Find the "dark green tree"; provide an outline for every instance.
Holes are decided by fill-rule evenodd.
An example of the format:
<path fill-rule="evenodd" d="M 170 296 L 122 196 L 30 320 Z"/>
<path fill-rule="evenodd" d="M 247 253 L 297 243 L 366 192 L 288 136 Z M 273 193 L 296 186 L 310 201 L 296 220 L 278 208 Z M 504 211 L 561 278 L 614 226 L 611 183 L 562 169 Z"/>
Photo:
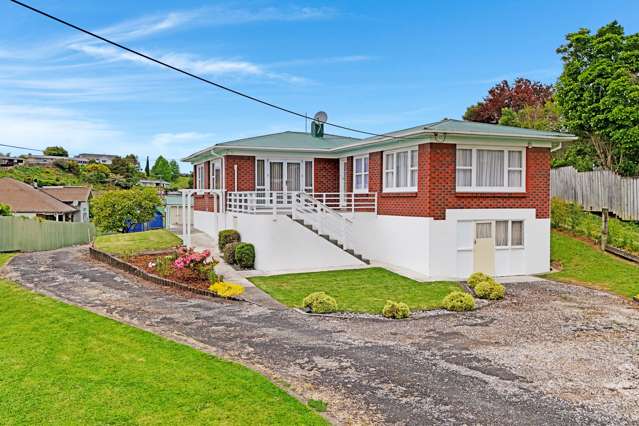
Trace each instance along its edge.
<path fill-rule="evenodd" d="M 147 155 L 146 159 L 145 172 L 146 177 L 149 177 L 150 175 L 149 157 Z"/>
<path fill-rule="evenodd" d="M 180 177 L 180 169 L 178 164 L 176 160 L 172 160 L 168 163 L 171 169 L 172 175 L 171 181 L 175 181 L 176 179 Z"/>
<path fill-rule="evenodd" d="M 151 188 L 132 188 L 134 189 L 109 191 L 103 193 L 93 198 L 91 206 L 95 224 L 103 231 L 120 232 L 127 232 L 137 223 L 143 223 L 147 222 L 153 218 L 157 209 L 163 204 L 155 189 Z"/>
<path fill-rule="evenodd" d="M 68 157 L 68 153 L 66 149 L 65 149 L 61 146 L 50 146 L 45 148 L 43 152 L 45 154 L 43 155 L 57 156 L 64 157 Z"/>
<path fill-rule="evenodd" d="M 161 156 L 157 157 L 151 170 L 151 174 L 155 177 L 160 178 L 164 180 L 169 182 L 173 180 L 173 172 L 169 163 L 164 157 L 160 155 Z"/>
<path fill-rule="evenodd" d="M 585 28 L 566 36 L 567 43 L 557 49 L 564 64 L 563 71 L 556 86 L 556 99 L 569 130 L 579 135 L 591 145 L 596 155 L 595 160 L 600 167 L 627 175 L 639 175 L 639 33 L 625 35 L 623 27 L 615 21 L 599 29 L 594 35 Z"/>

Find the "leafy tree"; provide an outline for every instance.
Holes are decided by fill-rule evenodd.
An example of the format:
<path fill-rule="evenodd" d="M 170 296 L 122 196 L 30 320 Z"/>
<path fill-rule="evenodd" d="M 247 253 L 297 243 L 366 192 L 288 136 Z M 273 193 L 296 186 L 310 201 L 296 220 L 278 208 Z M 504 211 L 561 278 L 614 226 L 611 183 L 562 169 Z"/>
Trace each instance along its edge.
<path fill-rule="evenodd" d="M 51 146 L 46 148 L 45 148 L 43 152 L 45 156 L 46 155 L 55 156 L 68 157 L 68 153 L 66 149 L 65 149 L 61 146 Z"/>
<path fill-rule="evenodd" d="M 511 86 L 508 81 L 504 80 L 497 84 L 489 90 L 488 95 L 481 101 L 476 104 L 469 107 L 464 114 L 463 118 L 470 121 L 482 122 L 496 124 L 500 121 L 503 108 L 508 108 L 516 112 L 522 109 L 526 106 L 542 106 L 552 99 L 553 93 L 553 89 L 551 85 L 546 85 L 540 82 L 532 82 L 531 80 L 523 78 L 517 78 Z"/>
<path fill-rule="evenodd" d="M 12 214 L 11 208 L 10 206 L 6 204 L 0 203 L 0 216 L 11 216 Z"/>
<path fill-rule="evenodd" d="M 110 171 L 109 167 L 103 164 L 95 163 L 91 163 L 84 166 L 83 170 L 83 174 L 86 180 L 91 183 L 97 184 L 101 184 L 106 183 L 110 175 Z"/>
<path fill-rule="evenodd" d="M 169 163 L 171 169 L 172 175 L 171 181 L 174 181 L 180 177 L 180 169 L 178 164 L 176 160 L 171 160 Z"/>
<path fill-rule="evenodd" d="M 121 157 L 117 157 L 113 159 L 111 164 L 108 166 L 112 174 L 117 176 L 117 181 L 124 184 L 118 186 L 132 187 L 139 179 L 139 165 L 136 155 L 130 154 L 123 158 Z"/>
<path fill-rule="evenodd" d="M 112 232 L 129 232 L 132 227 L 138 223 L 145 223 L 151 220 L 154 216 L 157 209 L 163 203 L 154 188 L 134 188 L 132 189 L 108 191 L 93 198 L 91 206 L 95 224 L 103 231 Z"/>
<path fill-rule="evenodd" d="M 626 35 L 622 26 L 614 21 L 591 34 L 589 29 L 581 29 L 566 36 L 567 43 L 556 49 L 565 64 L 557 85 L 556 99 L 569 129 L 589 142 L 596 153 L 596 158 L 598 165 L 625 175 L 639 175 L 639 33 Z"/>
<path fill-rule="evenodd" d="M 149 177 L 150 175 L 149 157 L 147 155 L 146 159 L 145 172 L 146 177 Z"/>
<path fill-rule="evenodd" d="M 79 175 L 81 170 L 79 165 L 76 161 L 63 159 L 57 159 L 52 163 L 61 170 L 75 175 Z"/>
<path fill-rule="evenodd" d="M 501 117 L 498 124 L 546 131 L 559 131 L 563 129 L 563 123 L 557 106 L 553 101 L 548 101 L 543 105 L 526 105 L 517 112 L 511 108 L 506 108 L 502 109 Z"/>
<path fill-rule="evenodd" d="M 151 169 L 151 174 L 156 177 L 164 180 L 169 182 L 173 180 L 173 172 L 169 162 L 162 156 L 160 155 L 155 161 L 154 165 Z"/>

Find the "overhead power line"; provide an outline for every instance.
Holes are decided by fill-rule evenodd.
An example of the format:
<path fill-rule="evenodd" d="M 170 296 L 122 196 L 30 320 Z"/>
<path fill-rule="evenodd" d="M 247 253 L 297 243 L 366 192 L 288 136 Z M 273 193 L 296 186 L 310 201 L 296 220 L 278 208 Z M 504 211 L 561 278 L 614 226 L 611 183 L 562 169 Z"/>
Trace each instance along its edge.
<path fill-rule="evenodd" d="M 0 143 L 0 146 L 14 148 L 19 149 L 32 151 L 39 152 L 43 152 L 43 150 L 26 147 L 17 146 L 5 144 Z"/>
<path fill-rule="evenodd" d="M 9 0 L 16 4 L 57 22 L 81 32 L 130 53 L 175 71 L 236 95 L 261 104 L 307 120 L 313 120 L 307 114 L 298 112 L 234 89 L 185 70 L 128 47 L 92 32 L 20 1 L 16 0 Z M 371 136 L 386 137 L 396 139 L 407 139 L 386 134 L 381 134 L 358 129 L 326 121 L 324 124 L 330 126 L 344 130 Z"/>

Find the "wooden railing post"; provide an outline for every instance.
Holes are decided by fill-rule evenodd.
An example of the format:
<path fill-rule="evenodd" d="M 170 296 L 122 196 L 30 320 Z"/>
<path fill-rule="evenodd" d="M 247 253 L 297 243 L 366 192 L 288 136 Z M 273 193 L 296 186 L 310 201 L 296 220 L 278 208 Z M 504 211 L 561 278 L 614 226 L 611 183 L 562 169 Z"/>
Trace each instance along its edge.
<path fill-rule="evenodd" d="M 609 215 L 608 208 L 602 208 L 602 222 L 601 237 L 600 241 L 601 245 L 601 250 L 605 252 L 608 239 L 608 225 Z"/>

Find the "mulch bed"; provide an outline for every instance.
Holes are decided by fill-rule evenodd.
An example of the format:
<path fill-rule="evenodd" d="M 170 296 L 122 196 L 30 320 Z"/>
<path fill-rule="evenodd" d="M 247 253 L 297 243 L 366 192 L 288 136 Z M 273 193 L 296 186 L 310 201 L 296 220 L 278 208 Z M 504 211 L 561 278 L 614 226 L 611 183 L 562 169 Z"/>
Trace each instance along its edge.
<path fill-rule="evenodd" d="M 200 277 L 196 272 L 187 268 L 177 270 L 171 268 L 171 273 L 161 277 L 174 281 L 186 284 L 191 287 L 207 290 L 211 285 L 209 281 Z M 145 271 L 150 274 L 160 275 L 156 269 L 148 266 L 150 262 L 155 263 L 157 259 L 162 254 L 144 254 L 140 255 L 131 256 L 125 259 L 127 263 L 129 263 Z M 162 255 L 172 254 L 171 252 L 167 252 Z"/>

